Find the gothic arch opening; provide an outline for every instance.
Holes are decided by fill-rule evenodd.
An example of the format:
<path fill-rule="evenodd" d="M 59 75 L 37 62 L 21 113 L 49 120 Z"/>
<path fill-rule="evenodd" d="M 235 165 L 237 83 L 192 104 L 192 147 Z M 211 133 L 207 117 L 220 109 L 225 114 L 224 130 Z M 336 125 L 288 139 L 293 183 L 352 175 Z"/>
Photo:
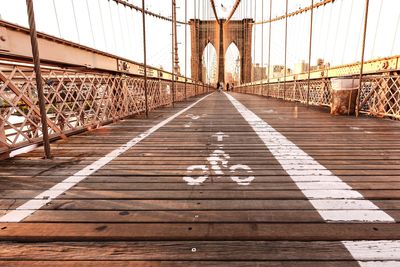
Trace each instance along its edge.
<path fill-rule="evenodd" d="M 202 76 L 203 82 L 214 84 L 217 83 L 218 75 L 217 54 L 216 48 L 215 48 L 211 42 L 209 42 L 206 46 L 203 51 L 202 58 L 202 62 L 201 66 Z"/>
<path fill-rule="evenodd" d="M 239 50 L 235 42 L 231 42 L 231 43 L 228 47 L 225 54 L 225 69 L 224 73 L 225 77 L 225 82 L 229 83 L 233 83 L 236 85 L 240 84 L 241 80 L 241 58 Z"/>

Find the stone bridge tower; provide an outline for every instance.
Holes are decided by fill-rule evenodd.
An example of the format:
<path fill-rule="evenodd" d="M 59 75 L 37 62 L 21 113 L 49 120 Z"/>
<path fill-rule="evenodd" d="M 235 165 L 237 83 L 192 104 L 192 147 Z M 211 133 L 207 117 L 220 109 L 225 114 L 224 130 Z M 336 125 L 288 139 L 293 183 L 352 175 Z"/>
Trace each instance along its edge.
<path fill-rule="evenodd" d="M 252 58 L 251 56 L 253 19 L 233 20 L 229 21 L 229 23 L 225 23 L 225 20 L 215 21 L 204 21 L 196 19 L 190 20 L 191 36 L 191 69 L 192 79 L 202 81 L 202 58 L 205 47 L 210 43 L 215 47 L 217 54 L 218 80 L 224 83 L 225 77 L 225 54 L 230 44 L 233 43 L 237 46 L 240 56 L 241 82 L 246 83 L 251 81 Z"/>

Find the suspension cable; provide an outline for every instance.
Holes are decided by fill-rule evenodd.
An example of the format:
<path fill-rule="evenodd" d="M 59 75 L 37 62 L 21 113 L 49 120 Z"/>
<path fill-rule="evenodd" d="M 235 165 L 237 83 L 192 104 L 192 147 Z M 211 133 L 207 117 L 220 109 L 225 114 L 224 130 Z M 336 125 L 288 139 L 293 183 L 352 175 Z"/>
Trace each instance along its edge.
<path fill-rule="evenodd" d="M 111 23 L 112 32 L 113 36 L 115 51 L 113 52 L 117 53 L 118 49 L 116 39 L 114 26 L 114 22 L 112 14 L 113 12 L 111 10 L 111 1 L 109 1 L 109 12 Z"/>
<path fill-rule="evenodd" d="M 145 14 L 161 19 L 167 21 L 172 22 L 172 18 L 166 17 L 147 10 L 143 10 L 142 8 L 137 6 L 130 3 L 125 0 L 112 0 L 113 1 L 119 4 L 121 4 L 125 6 L 140 12 L 145 12 Z M 176 21 L 176 23 L 181 24 L 189 24 L 184 22 L 179 21 Z"/>
<path fill-rule="evenodd" d="M 348 37 L 350 27 L 348 26 L 346 30 L 345 40 L 344 47 L 343 49 L 341 62 L 343 63 L 347 45 Z M 349 11 L 350 15 L 349 14 L 348 19 L 346 25 L 349 25 L 350 24 L 350 20 L 352 16 L 354 3 L 354 0 L 352 0 L 351 6 L 350 9 L 350 13 Z"/>
<path fill-rule="evenodd" d="M 78 43 L 81 43 L 79 29 L 77 21 L 76 12 L 75 7 L 74 0 L 71 0 L 73 13 L 75 25 L 76 30 L 78 39 Z"/>
<path fill-rule="evenodd" d="M 99 0 L 98 2 L 98 8 L 99 10 L 102 29 L 103 36 L 103 40 L 105 44 L 105 46 L 106 52 L 108 49 L 106 37 L 105 29 L 104 25 L 104 21 L 102 11 L 101 5 Z"/>
<path fill-rule="evenodd" d="M 378 31 L 380 22 L 381 14 L 383 3 L 383 1 L 380 1 L 380 6 L 378 14 L 377 22 L 376 25 L 375 32 L 373 40 L 374 40 L 373 42 L 372 51 L 371 49 L 372 53 L 372 57 L 376 56 L 375 55 L 375 49 L 376 39 L 378 38 L 376 38 Z"/>
<path fill-rule="evenodd" d="M 286 19 L 286 17 L 290 17 L 306 12 L 311 9 L 317 8 L 321 6 L 325 6 L 327 4 L 332 3 L 336 0 L 324 0 L 321 2 L 317 3 L 312 6 L 310 6 L 297 10 L 297 11 L 282 15 L 272 19 L 272 18 L 268 20 L 255 22 L 254 24 L 257 24 L 268 23 L 281 20 Z"/>
<path fill-rule="evenodd" d="M 236 2 L 235 2 L 231 11 L 225 22 L 225 23 L 229 23 L 229 22 L 235 13 L 237 8 L 241 2 L 241 0 L 236 0 Z"/>
<path fill-rule="evenodd" d="M 88 0 L 86 0 L 86 4 L 88 15 L 90 26 L 92 38 L 94 48 L 95 47 L 96 47 L 95 39 L 94 34 L 92 22 L 90 10 L 88 2 Z"/>
<path fill-rule="evenodd" d="M 270 88 L 270 73 L 271 67 L 270 63 L 271 55 L 271 39 L 272 35 L 271 32 L 272 28 L 272 24 L 273 23 L 269 22 L 269 34 L 268 57 L 268 68 L 267 85 L 267 96 L 269 96 Z M 270 0 L 269 20 L 270 22 L 272 18 L 272 1 L 274 0 Z"/>
<path fill-rule="evenodd" d="M 55 2 L 55 0 L 53 0 L 52 3 L 53 3 L 53 7 L 56 19 L 58 32 L 59 33 L 59 37 L 62 38 L 60 26 L 59 21 L 57 10 Z"/>
<path fill-rule="evenodd" d="M 216 21 L 217 19 L 217 21 L 219 25 L 219 20 L 215 5 L 215 1 L 214 0 L 210 0 L 211 5 L 215 16 Z"/>
<path fill-rule="evenodd" d="M 121 33 L 124 50 L 124 53 L 122 54 L 126 55 L 127 50 L 127 46 L 125 38 L 123 33 L 123 29 L 121 20 L 121 16 L 120 9 L 119 5 L 117 5 L 118 18 L 120 31 Z"/>
<path fill-rule="evenodd" d="M 400 28 L 400 13 L 397 20 L 396 29 L 394 35 L 394 36 L 391 49 L 391 55 L 393 55 L 394 50 L 397 36 L 399 28 Z"/>

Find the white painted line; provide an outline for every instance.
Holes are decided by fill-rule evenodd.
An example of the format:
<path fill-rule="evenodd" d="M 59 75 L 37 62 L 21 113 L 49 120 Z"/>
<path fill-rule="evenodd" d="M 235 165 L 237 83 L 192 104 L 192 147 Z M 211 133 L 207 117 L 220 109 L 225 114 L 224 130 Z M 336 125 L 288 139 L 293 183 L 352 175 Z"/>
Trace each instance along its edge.
<path fill-rule="evenodd" d="M 32 144 L 34 145 L 31 145 L 18 149 L 15 150 L 10 152 L 9 157 L 12 158 L 20 154 L 31 152 L 33 150 L 39 146 L 36 144 Z"/>
<path fill-rule="evenodd" d="M 400 267 L 400 261 L 373 261 L 363 262 L 359 261 L 358 263 L 360 267 Z"/>
<path fill-rule="evenodd" d="M 377 267 L 393 267 L 400 266 L 400 240 L 380 240 L 378 241 L 342 241 L 342 244 L 346 247 L 353 257 L 358 262 L 361 267 L 368 267 L 372 266 Z"/>
<path fill-rule="evenodd" d="M 142 133 L 125 144 L 116 149 L 69 177 L 45 191 L 13 210 L 0 217 L 0 222 L 19 222 L 26 218 L 42 207 L 68 190 L 116 158 L 156 131 L 170 122 L 209 96 L 208 94 L 200 99 L 168 118 L 164 120 Z"/>
<path fill-rule="evenodd" d="M 242 116 L 249 124 L 264 143 L 271 153 L 276 159 L 319 213 L 324 220 L 338 222 L 338 221 L 375 222 L 396 222 L 392 217 L 380 209 L 370 201 L 365 199 L 360 193 L 352 188 L 289 140 L 254 113 L 247 108 L 232 96 L 226 93 L 227 97 Z M 343 200 L 348 202 L 343 207 Z"/>

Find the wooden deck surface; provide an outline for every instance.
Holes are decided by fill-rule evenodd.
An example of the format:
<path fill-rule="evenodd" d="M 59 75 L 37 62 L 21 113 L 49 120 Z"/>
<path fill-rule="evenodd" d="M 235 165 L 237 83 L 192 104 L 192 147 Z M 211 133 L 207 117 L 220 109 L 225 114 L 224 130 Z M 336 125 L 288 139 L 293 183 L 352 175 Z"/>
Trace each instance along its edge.
<path fill-rule="evenodd" d="M 379 119 L 330 116 L 326 110 L 294 103 L 248 95 L 232 94 L 237 100 L 297 147 L 290 145 L 286 159 L 291 162 L 302 158 L 290 157 L 290 151 L 300 150 L 344 182 L 327 183 L 325 188 L 314 188 L 311 180 L 302 191 L 285 168 L 228 98 L 223 93 L 214 93 L 145 138 L 19 222 L 0 222 L 0 266 L 92 266 L 103 260 L 102 266 L 271 266 L 321 267 L 336 266 L 400 266 L 400 179 L 400 122 Z M 52 144 L 53 160 L 41 160 L 42 148 L 0 163 L 0 216 L 7 214 L 78 172 L 199 99 L 193 99 L 189 102 L 152 112 L 150 119 L 132 118 L 89 132 L 70 137 Z M 345 184 L 363 197 L 362 201 L 367 202 L 393 220 L 332 220 L 324 218 L 324 209 L 317 211 L 307 192 L 317 194 Z M 332 212 L 353 213 L 345 204 L 354 200 L 343 197 L 343 207 L 338 207 Z M 188 185 L 188 177 L 195 179 L 205 175 L 204 181 L 198 185 Z M 248 185 L 238 184 L 236 177 L 241 180 L 254 176 Z M 373 208 L 361 207 L 355 211 L 363 214 Z M 332 198 L 321 196 L 318 200 L 328 202 Z M 371 253 L 371 246 L 380 252 Z"/>

